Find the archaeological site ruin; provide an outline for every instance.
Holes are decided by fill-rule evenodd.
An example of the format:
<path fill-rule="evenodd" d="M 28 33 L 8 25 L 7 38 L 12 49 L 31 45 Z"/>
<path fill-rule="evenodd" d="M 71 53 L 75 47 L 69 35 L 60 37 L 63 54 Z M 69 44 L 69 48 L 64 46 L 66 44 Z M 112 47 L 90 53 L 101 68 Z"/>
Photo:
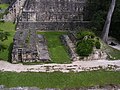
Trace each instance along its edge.
<path fill-rule="evenodd" d="M 12 54 L 12 61 L 13 63 L 22 62 L 36 62 L 47 61 L 51 61 L 47 45 L 47 42 L 44 36 L 42 35 L 37 35 L 37 31 L 71 31 L 76 27 L 83 27 L 88 26 L 88 22 L 83 20 L 84 16 L 84 9 L 87 0 L 20 0 L 19 3 L 22 2 L 22 4 L 20 7 L 16 7 L 17 9 L 17 12 L 19 11 L 19 15 L 18 13 L 15 17 L 16 18 L 15 20 L 17 23 L 16 29 L 16 33 L 14 38 L 14 42 Z M 63 42 L 68 43 L 73 42 L 74 44 L 75 40 L 70 40 L 72 39 L 68 36 L 70 35 L 63 35 Z M 73 53 L 75 52 L 73 48 L 75 46 L 70 46 L 68 45 L 70 49 L 70 54 L 72 59 L 77 56 L 77 55 Z M 13 7 L 12 6 L 11 12 L 12 12 L 16 11 L 16 9 Z"/>

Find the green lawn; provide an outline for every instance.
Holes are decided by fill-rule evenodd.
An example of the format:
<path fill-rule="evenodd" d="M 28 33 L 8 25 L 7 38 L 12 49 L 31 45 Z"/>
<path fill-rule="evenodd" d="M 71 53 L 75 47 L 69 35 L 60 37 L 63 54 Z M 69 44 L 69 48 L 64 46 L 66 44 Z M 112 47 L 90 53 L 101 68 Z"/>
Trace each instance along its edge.
<path fill-rule="evenodd" d="M 47 41 L 48 47 L 50 54 L 50 56 L 52 60 L 52 62 L 59 63 L 70 63 L 70 58 L 66 50 L 65 49 L 64 45 L 62 44 L 60 40 L 60 36 L 63 34 L 66 34 L 66 32 L 38 32 L 38 34 L 42 34 L 46 36 L 45 37 Z"/>
<path fill-rule="evenodd" d="M 53 73 L 31 73 L 29 72 L 25 73 L 21 72 L 23 73 L 7 72 L 0 72 L 0 85 L 3 84 L 1 85 L 6 85 L 8 87 L 26 86 L 32 87 L 33 86 L 35 86 L 41 88 L 74 88 L 85 87 L 97 85 L 115 84 L 120 84 L 120 72 L 112 72 L 106 71 L 108 72 L 102 71 L 91 71 L 93 72 L 89 72 L 73 73 L 74 72 L 68 73 L 55 72 Z"/>
<path fill-rule="evenodd" d="M 6 60 L 6 61 L 10 59 L 11 52 L 12 48 L 13 37 L 15 32 L 15 24 L 14 24 L 10 22 L 6 22 L 4 23 L 0 23 L 0 30 L 6 31 L 10 33 L 10 36 L 8 36 L 8 40 L 3 41 L 5 42 L 0 42 L 2 43 L 6 45 L 7 45 L 7 49 L 3 50 L 5 51 L 0 51 L 0 59 L 5 60 Z"/>
<path fill-rule="evenodd" d="M 0 8 L 3 9 L 7 9 L 9 5 L 10 4 L 0 4 Z"/>
<path fill-rule="evenodd" d="M 5 11 L 0 12 L 0 18 L 2 18 L 4 14 L 5 14 L 9 13 L 5 10 L 8 8 L 9 4 L 0 4 L 0 9 L 3 9 Z"/>
<path fill-rule="evenodd" d="M 109 58 L 112 60 L 120 60 L 120 50 L 115 49 L 109 46 L 106 46 L 110 49 L 106 52 L 109 54 Z"/>

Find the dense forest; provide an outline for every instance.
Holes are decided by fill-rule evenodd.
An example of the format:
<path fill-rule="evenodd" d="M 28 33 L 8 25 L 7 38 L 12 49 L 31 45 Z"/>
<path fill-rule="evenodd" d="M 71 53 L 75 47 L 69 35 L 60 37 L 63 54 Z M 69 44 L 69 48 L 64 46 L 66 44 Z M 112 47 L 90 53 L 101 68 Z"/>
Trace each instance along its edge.
<path fill-rule="evenodd" d="M 92 21 L 92 28 L 96 33 L 97 35 L 101 35 L 101 33 L 103 29 L 107 15 L 109 8 L 110 4 L 112 0 L 88 0 L 89 4 L 87 6 L 85 10 L 85 18 L 83 19 Z M 114 13 L 112 17 L 112 21 L 110 27 L 110 31 L 109 35 L 114 37 L 118 39 L 120 42 L 120 29 L 119 31 L 120 25 L 120 0 L 116 0 L 116 4 Z"/>

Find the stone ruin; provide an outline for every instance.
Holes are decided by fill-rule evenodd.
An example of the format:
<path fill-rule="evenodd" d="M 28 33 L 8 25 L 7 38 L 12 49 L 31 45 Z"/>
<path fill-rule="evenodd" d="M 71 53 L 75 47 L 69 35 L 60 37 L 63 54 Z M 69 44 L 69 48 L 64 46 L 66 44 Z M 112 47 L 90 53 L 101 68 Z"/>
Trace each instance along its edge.
<path fill-rule="evenodd" d="M 20 13 L 17 18 L 17 29 L 16 33 L 14 37 L 14 42 L 12 54 L 12 61 L 13 63 L 22 62 L 36 62 L 45 61 L 49 61 L 51 60 L 49 54 L 47 47 L 46 41 L 44 36 L 42 35 L 38 35 L 37 36 L 36 31 L 49 30 L 57 30 L 57 31 L 61 30 L 72 31 L 74 28 L 79 27 L 88 27 L 89 25 L 89 21 L 84 21 L 83 19 L 84 15 L 83 14 L 85 5 L 87 0 L 25 0 L 24 5 L 20 10 Z M 67 46 L 69 47 L 70 51 L 72 51 L 70 54 L 72 59 L 76 60 L 75 47 L 71 45 Z M 70 43 L 72 39 L 65 35 L 63 36 L 64 40 L 63 42 Z"/>
<path fill-rule="evenodd" d="M 30 29 L 32 30 L 25 29 L 27 30 L 18 30 L 15 35 L 14 38 L 14 43 L 12 53 L 12 61 L 13 63 L 22 62 L 39 62 L 44 61 L 42 62 L 46 61 L 50 61 L 51 60 L 49 54 L 47 47 L 46 41 L 43 35 L 37 35 L 35 30 Z"/>
<path fill-rule="evenodd" d="M 96 49 L 94 46 L 93 51 L 88 57 L 80 57 L 76 52 L 76 46 L 77 40 L 76 33 L 74 32 L 70 32 L 70 33 L 66 35 L 62 35 L 61 38 L 62 43 L 64 44 L 67 49 L 68 52 L 72 60 L 73 61 L 84 60 L 82 61 L 96 60 L 106 60 L 108 57 L 107 53 L 106 53 L 100 49 Z"/>
<path fill-rule="evenodd" d="M 71 60 L 74 61 L 78 61 L 79 59 L 79 57 L 77 53 L 76 52 L 75 46 L 76 47 L 75 45 L 76 41 L 75 37 L 71 37 L 74 35 L 72 33 L 68 35 L 63 35 L 61 36 L 61 40 L 63 43 L 67 48 L 67 50 L 70 56 L 71 56 Z"/>
<path fill-rule="evenodd" d="M 83 16 L 84 10 L 84 6 L 85 8 L 86 2 L 88 0 L 26 0 L 24 7 L 20 16 L 18 20 L 19 21 L 18 26 L 19 27 L 26 29 L 32 24 L 33 28 L 39 30 L 72 30 L 77 27 L 79 26 L 81 27 L 85 27 L 89 26 L 89 21 L 85 21 L 83 20 L 84 14 Z"/>
<path fill-rule="evenodd" d="M 9 6 L 6 11 L 10 13 L 6 13 L 3 17 L 4 22 L 5 21 L 16 22 L 18 17 L 19 17 L 19 14 L 20 16 L 22 12 L 22 8 L 24 5 L 26 0 L 2 0 L 8 2 L 10 1 L 11 2 Z"/>

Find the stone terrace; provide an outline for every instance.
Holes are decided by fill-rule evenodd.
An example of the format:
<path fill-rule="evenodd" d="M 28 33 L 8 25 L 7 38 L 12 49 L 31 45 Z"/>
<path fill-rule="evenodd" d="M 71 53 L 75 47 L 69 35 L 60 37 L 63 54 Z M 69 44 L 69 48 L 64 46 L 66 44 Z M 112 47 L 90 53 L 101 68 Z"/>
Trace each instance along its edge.
<path fill-rule="evenodd" d="M 23 11 L 19 19 L 20 27 L 22 24 L 23 28 L 27 29 L 25 28 L 27 27 L 23 25 L 31 26 L 29 25 L 32 23 L 33 28 L 40 30 L 72 30 L 73 28 L 78 26 L 83 27 L 89 27 L 89 23 L 88 21 L 84 21 L 83 19 L 84 15 L 83 17 L 84 8 L 86 4 L 86 1 L 88 0 L 30 0 L 26 0 L 26 3 L 23 9 Z"/>
<path fill-rule="evenodd" d="M 83 20 L 83 13 L 85 5 L 87 0 L 26 0 L 23 9 L 22 7 L 22 12 L 18 18 L 17 29 L 17 31 L 14 38 L 14 44 L 12 54 L 12 61 L 13 63 L 20 62 L 24 62 L 49 61 L 50 59 L 46 43 L 44 36 L 36 34 L 36 30 L 68 30 L 66 31 L 72 30 L 77 27 L 79 26 L 81 27 L 85 27 L 89 26 L 89 22 Z"/>
<path fill-rule="evenodd" d="M 37 35 L 35 30 L 31 30 L 25 29 L 27 30 L 18 30 L 15 35 L 14 40 L 14 44 L 12 54 L 12 61 L 13 63 L 20 62 L 34 62 L 38 61 L 36 62 L 45 61 L 49 61 L 50 59 L 48 51 L 46 44 L 46 42 L 43 36 L 41 35 Z"/>

